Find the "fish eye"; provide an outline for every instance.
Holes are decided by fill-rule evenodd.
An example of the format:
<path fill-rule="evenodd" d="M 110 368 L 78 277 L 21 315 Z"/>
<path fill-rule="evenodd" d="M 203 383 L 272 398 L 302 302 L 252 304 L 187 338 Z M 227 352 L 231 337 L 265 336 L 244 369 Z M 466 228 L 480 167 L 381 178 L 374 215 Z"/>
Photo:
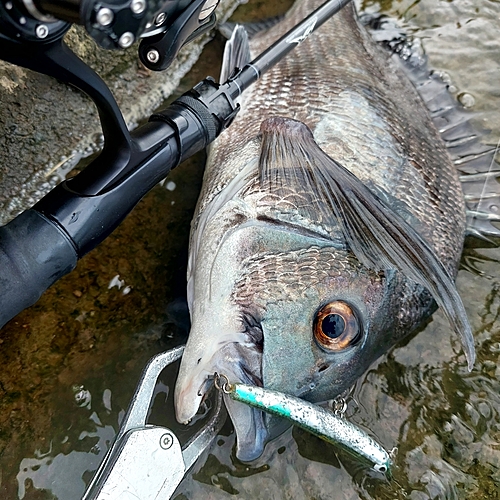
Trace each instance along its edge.
<path fill-rule="evenodd" d="M 344 349 L 353 344 L 360 337 L 360 328 L 355 314 L 352 308 L 344 302 L 340 301 L 335 301 L 327 304 L 317 311 L 313 324 L 313 335 L 318 345 L 322 348 L 329 351 L 339 351 Z"/>

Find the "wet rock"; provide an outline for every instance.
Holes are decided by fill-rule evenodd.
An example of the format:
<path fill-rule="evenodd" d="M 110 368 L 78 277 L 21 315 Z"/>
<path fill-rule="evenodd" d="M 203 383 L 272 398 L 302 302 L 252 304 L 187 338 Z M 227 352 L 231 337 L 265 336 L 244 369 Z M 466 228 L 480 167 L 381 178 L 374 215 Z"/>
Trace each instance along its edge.
<path fill-rule="evenodd" d="M 458 94 L 457 98 L 464 108 L 469 108 L 473 107 L 475 103 L 475 99 L 474 98 L 471 94 L 465 92 L 461 92 L 463 93 Z"/>

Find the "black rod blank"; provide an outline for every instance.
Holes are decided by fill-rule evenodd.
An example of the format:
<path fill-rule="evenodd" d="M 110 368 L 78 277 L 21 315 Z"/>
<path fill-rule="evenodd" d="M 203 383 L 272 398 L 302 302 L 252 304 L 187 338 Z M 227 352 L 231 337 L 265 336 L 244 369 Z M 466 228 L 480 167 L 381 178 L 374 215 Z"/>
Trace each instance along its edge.
<path fill-rule="evenodd" d="M 265 72 L 271 68 L 325 22 L 347 5 L 352 0 L 329 0 L 313 12 L 302 21 L 284 35 L 266 50 L 245 66 L 240 72 L 230 79 L 227 83 L 230 87 L 230 94 L 233 99 L 239 97 L 243 91 L 260 78 Z"/>

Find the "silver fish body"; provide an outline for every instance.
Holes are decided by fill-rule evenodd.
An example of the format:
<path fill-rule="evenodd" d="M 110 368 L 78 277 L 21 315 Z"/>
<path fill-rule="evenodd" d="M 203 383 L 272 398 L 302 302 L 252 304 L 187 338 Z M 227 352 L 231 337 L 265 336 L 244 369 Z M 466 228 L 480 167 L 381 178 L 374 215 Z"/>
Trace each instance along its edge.
<path fill-rule="evenodd" d="M 436 309 L 434 299 L 414 274 L 401 272 L 410 260 L 404 256 L 395 258 L 400 267 L 392 265 L 392 254 L 409 239 L 396 230 L 386 248 L 384 236 L 376 247 L 370 247 L 370 227 L 379 228 L 377 214 L 398 219 L 424 241 L 442 264 L 443 280 L 455 277 L 463 243 L 465 227 L 463 198 L 456 171 L 420 97 L 389 55 L 375 44 L 358 21 L 350 5 L 301 44 L 242 97 L 240 115 L 210 150 L 204 182 L 192 225 L 188 279 L 188 298 L 192 324 L 175 391 L 177 419 L 185 422 L 194 416 L 215 372 L 227 374 L 231 380 L 288 393 L 315 402 L 335 397 L 355 382 L 377 358 L 410 333 Z M 272 433 L 271 422 L 259 411 L 228 400 L 227 406 L 237 433 L 237 457 L 249 461 L 259 456 Z M 266 33 L 258 34 L 249 44 L 254 56 L 321 4 L 321 0 L 298 1 L 283 21 Z M 338 197 L 330 188 L 337 178 L 335 160 L 347 169 L 349 188 L 341 195 L 337 211 L 332 210 Z M 358 187 L 376 194 L 379 209 L 352 194 Z M 340 222 L 344 216 L 356 218 L 354 225 Z"/>

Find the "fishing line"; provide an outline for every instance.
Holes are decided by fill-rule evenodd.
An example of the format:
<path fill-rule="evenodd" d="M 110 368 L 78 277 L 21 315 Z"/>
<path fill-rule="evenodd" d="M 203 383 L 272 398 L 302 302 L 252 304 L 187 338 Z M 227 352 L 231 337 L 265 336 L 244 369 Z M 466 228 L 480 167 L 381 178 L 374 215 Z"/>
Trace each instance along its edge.
<path fill-rule="evenodd" d="M 479 208 L 482 200 L 487 198 L 486 193 L 486 186 L 493 170 L 493 166 L 500 147 L 500 136 L 496 146 L 495 151 L 492 157 L 488 171 L 483 175 L 485 175 L 485 179 L 483 184 L 481 193 L 479 197 L 477 213 L 476 215 L 473 215 L 473 220 L 471 226 L 472 229 L 476 223 L 477 217 L 480 213 Z"/>

